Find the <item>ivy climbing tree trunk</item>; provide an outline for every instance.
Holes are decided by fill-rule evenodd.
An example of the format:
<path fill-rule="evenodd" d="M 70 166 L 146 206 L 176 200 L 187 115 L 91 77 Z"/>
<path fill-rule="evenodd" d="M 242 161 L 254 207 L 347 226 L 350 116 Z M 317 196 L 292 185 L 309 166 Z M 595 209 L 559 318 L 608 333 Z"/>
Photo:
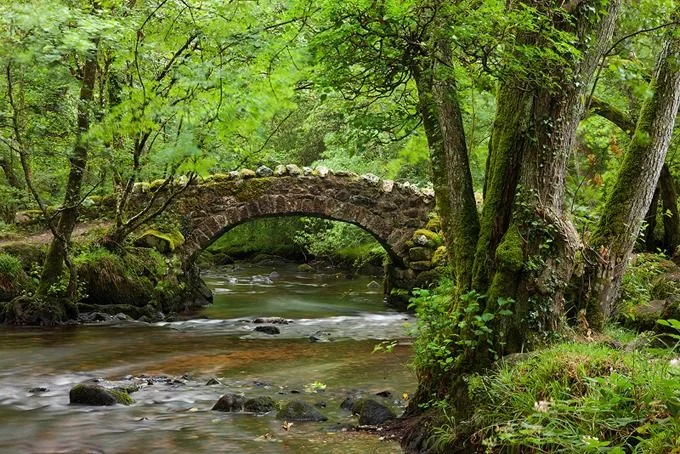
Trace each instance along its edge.
<path fill-rule="evenodd" d="M 68 296 L 72 296 L 75 291 L 76 279 L 75 271 L 71 264 L 68 257 L 71 238 L 78 216 L 78 212 L 81 202 L 82 187 L 88 160 L 89 144 L 86 136 L 90 127 L 90 118 L 98 65 L 96 48 L 88 54 L 82 69 L 82 75 L 77 112 L 77 134 L 73 152 L 69 159 L 69 173 L 63 205 L 60 210 L 53 238 L 46 255 L 37 294 L 43 297 L 49 295 L 51 288 L 62 278 L 65 264 L 70 268 L 69 281 L 67 290 Z"/>
<path fill-rule="evenodd" d="M 596 230 L 585 253 L 586 265 L 584 284 L 582 292 L 582 305 L 585 310 L 590 327 L 600 329 L 611 314 L 618 296 L 621 279 L 641 226 L 643 218 L 651 202 L 664 162 L 670 141 L 680 101 L 680 39 L 677 35 L 677 26 L 670 33 L 659 57 L 651 85 L 652 95 L 644 104 L 632 139 L 627 150 L 614 187 L 608 199 Z"/>

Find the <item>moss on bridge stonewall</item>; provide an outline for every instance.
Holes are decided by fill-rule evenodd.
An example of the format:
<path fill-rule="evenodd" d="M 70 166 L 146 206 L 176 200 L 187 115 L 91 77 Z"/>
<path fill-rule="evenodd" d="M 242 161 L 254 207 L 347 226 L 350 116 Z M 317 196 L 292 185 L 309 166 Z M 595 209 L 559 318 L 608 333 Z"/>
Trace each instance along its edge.
<path fill-rule="evenodd" d="M 238 185 L 234 189 L 234 195 L 239 202 L 246 202 L 254 200 L 260 197 L 268 191 L 273 183 L 273 177 L 263 177 L 259 178 L 254 178 L 240 181 Z"/>

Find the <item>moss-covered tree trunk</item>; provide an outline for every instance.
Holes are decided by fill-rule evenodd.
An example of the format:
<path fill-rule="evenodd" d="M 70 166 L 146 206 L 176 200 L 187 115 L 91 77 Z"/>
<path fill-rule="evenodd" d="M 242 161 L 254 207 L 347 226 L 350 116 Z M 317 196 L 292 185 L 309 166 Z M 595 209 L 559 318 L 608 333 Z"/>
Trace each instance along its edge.
<path fill-rule="evenodd" d="M 0 166 L 2 169 L 9 187 L 18 192 L 24 189 L 21 179 L 18 176 L 13 165 L 12 160 L 4 157 L 0 157 Z M 17 206 L 17 200 L 12 196 L 7 193 L 6 198 L 0 205 L 0 218 L 7 224 L 13 224 L 15 221 Z"/>
<path fill-rule="evenodd" d="M 419 387 L 409 408 L 409 413 L 416 413 L 418 405 L 433 399 L 446 399 L 453 407 L 448 415 L 461 422 L 469 416 L 470 404 L 467 396 L 466 375 L 487 370 L 498 357 L 530 348 L 532 339 L 554 330 L 561 320 L 564 290 L 571 277 L 576 252 L 580 245 L 578 236 L 563 212 L 566 170 L 577 127 L 584 111 L 583 99 L 593 73 L 610 41 L 620 1 L 604 2 L 607 14 L 594 16 L 587 8 L 574 8 L 567 18 L 562 17 L 554 26 L 573 35 L 582 50 L 581 57 L 558 72 L 545 67 L 554 83 L 547 87 L 529 79 L 511 78 L 502 81 L 499 89 L 486 182 L 485 201 L 480 233 L 476 248 L 471 292 L 458 295 L 449 314 L 457 320 L 449 346 L 454 362 L 440 369 L 419 371 Z M 539 34 L 528 33 L 520 38 L 520 45 L 551 49 L 553 44 Z M 524 4 L 541 10 L 545 2 L 526 0 Z M 545 10 L 545 17 L 553 17 L 551 11 Z"/>
<path fill-rule="evenodd" d="M 72 235 L 78 216 L 78 212 L 81 201 L 82 188 L 88 159 L 89 145 L 86 138 L 90 125 L 90 118 L 98 65 L 97 60 L 97 51 L 93 50 L 88 56 L 83 66 L 77 113 L 77 136 L 72 155 L 69 159 L 69 175 L 63 204 L 61 208 L 51 244 L 48 249 L 43 268 L 38 289 L 38 296 L 45 296 L 49 294 L 51 289 L 61 278 L 64 272 L 64 267 L 68 260 L 68 252 Z M 74 292 L 75 275 L 71 271 L 68 288 L 69 292 Z"/>
<path fill-rule="evenodd" d="M 618 296 L 621 279 L 631 252 L 640 230 L 643 218 L 652 200 L 669 145 L 680 101 L 680 38 L 671 33 L 659 57 L 651 85 L 653 94 L 644 104 L 632 139 L 627 150 L 614 187 L 605 206 L 599 223 L 586 251 L 586 267 L 582 300 L 591 328 L 600 329 L 611 314 Z"/>
<path fill-rule="evenodd" d="M 444 238 L 457 287 L 462 291 L 469 289 L 471 282 L 474 247 L 479 231 L 479 223 L 470 170 L 461 111 L 457 97 L 455 82 L 452 75 L 447 71 L 451 61 L 450 50 L 445 42 L 439 41 L 436 47 L 437 55 L 425 57 L 411 68 L 417 86 L 419 99 L 419 109 L 426 133 L 430 155 L 433 182 Z"/>

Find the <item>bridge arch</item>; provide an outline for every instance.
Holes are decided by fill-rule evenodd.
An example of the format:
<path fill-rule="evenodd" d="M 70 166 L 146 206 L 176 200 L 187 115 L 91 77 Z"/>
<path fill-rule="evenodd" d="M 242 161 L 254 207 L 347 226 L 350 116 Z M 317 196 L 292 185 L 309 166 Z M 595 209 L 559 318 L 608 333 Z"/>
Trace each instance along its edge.
<path fill-rule="evenodd" d="M 430 213 L 434 208 L 433 194 L 410 185 L 401 185 L 369 175 L 335 174 L 330 173 L 324 174 L 267 176 L 263 177 L 251 176 L 243 178 L 244 174 L 216 177 L 209 181 L 192 187 L 177 202 L 176 211 L 182 216 L 186 240 L 180 252 L 186 263 L 193 263 L 199 253 L 230 229 L 249 220 L 266 217 L 289 216 L 311 216 L 346 222 L 356 225 L 372 234 L 385 249 L 394 266 L 404 267 L 408 257 L 409 248 L 407 242 L 412 239 L 414 232 L 426 225 Z"/>

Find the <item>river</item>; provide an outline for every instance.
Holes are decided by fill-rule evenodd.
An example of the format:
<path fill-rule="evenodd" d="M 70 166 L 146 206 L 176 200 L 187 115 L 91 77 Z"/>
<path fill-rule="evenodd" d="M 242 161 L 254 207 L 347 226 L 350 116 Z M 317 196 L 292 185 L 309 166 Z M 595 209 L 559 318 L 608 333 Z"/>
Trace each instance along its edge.
<path fill-rule="evenodd" d="M 349 278 L 331 269 L 312 274 L 299 272 L 294 264 L 259 266 L 240 264 L 204 272 L 204 278 L 215 294 L 215 303 L 189 320 L 149 324 L 134 322 L 46 329 L 1 327 L 0 332 L 0 453 L 68 453 L 72 452 L 133 453 L 205 452 L 238 453 L 401 453 L 397 442 L 381 440 L 378 434 L 345 430 L 358 422 L 338 405 L 349 394 L 368 396 L 387 390 L 392 396 L 380 399 L 399 412 L 415 387 L 415 379 L 406 366 L 411 352 L 408 330 L 415 320 L 406 314 L 394 312 L 382 305 L 382 288 L 375 288 L 371 277 Z M 217 399 L 227 392 L 253 397 L 267 395 L 282 403 L 297 398 L 318 405 L 328 421 L 320 423 L 295 423 L 286 429 L 275 416 L 210 411 Z M 136 402 L 133 406 L 95 407 L 69 405 L 68 392 L 73 385 L 90 380 L 109 386 L 143 383 L 132 395 Z M 281 334 L 272 335 L 255 331 L 257 317 L 284 317 L 290 323 L 275 325 Z M 397 340 L 393 351 L 372 353 L 376 343 Z M 219 384 L 206 384 L 213 377 Z"/>

